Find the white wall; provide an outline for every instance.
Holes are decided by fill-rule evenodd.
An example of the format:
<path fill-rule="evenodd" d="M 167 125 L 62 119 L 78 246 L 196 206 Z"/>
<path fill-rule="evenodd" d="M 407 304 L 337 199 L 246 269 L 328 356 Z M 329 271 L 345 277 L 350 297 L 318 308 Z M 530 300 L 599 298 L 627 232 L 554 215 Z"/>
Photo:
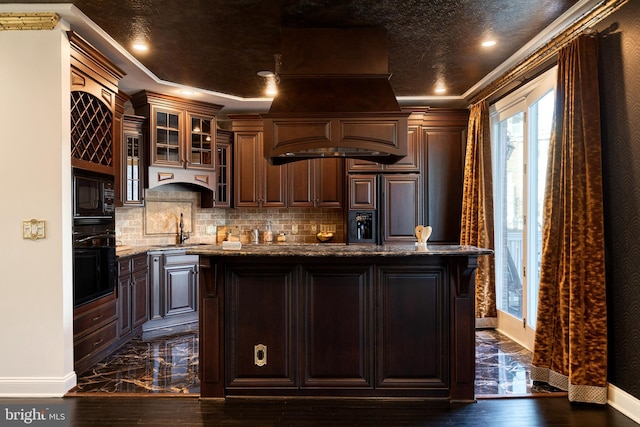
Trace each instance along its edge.
<path fill-rule="evenodd" d="M 53 30 L 27 31 L 0 31 L 0 215 L 0 396 L 61 396 L 77 382 L 73 367 L 71 207 L 70 148 L 69 47 L 63 22 Z M 46 239 L 34 241 L 22 239 L 22 221 L 33 218 L 46 220 Z"/>

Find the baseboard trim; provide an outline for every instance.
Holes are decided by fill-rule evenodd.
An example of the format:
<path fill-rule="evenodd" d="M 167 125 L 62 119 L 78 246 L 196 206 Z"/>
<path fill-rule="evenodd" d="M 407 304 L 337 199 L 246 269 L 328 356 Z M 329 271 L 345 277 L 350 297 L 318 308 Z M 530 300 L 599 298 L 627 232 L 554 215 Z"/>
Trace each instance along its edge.
<path fill-rule="evenodd" d="M 74 371 L 63 377 L 0 377 L 0 397 L 63 397 L 67 391 L 76 386 L 77 382 L 77 377 Z"/>
<path fill-rule="evenodd" d="M 640 400 L 611 384 L 608 384 L 608 404 L 634 421 L 640 424 Z"/>

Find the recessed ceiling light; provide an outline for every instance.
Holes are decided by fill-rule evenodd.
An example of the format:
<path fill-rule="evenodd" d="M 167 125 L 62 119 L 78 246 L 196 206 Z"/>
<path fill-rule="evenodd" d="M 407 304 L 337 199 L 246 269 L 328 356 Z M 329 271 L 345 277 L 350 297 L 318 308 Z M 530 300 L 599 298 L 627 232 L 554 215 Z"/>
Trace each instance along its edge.
<path fill-rule="evenodd" d="M 439 94 L 442 94 L 446 92 L 446 87 L 442 86 L 439 86 L 435 88 L 435 92 Z"/>
<path fill-rule="evenodd" d="M 148 45 L 144 42 L 143 42 L 137 41 L 139 42 L 134 42 L 132 46 L 134 50 L 141 52 L 144 52 L 148 50 Z"/>
<path fill-rule="evenodd" d="M 259 71 L 257 74 L 258 76 L 263 77 L 269 77 L 274 75 L 274 73 L 270 71 Z"/>
<path fill-rule="evenodd" d="M 490 47 L 495 45 L 497 41 L 490 39 L 482 42 L 481 45 L 484 47 Z"/>

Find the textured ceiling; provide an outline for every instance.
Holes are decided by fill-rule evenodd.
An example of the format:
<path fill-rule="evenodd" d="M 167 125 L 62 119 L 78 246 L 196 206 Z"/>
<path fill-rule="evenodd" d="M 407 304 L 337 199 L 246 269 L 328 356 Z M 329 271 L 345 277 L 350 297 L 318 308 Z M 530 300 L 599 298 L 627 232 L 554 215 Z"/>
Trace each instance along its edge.
<path fill-rule="evenodd" d="M 261 70 L 274 70 L 274 55 L 280 52 L 280 28 L 329 27 L 383 27 L 388 33 L 388 70 L 392 73 L 391 84 L 397 96 L 433 96 L 437 79 L 442 78 L 448 87 L 447 95 L 461 96 L 577 2 L 572 0 L 304 0 L 77 0 L 72 2 L 92 20 L 157 76 L 163 80 L 242 97 L 262 97 L 263 83 L 256 73 Z M 152 48 L 143 55 L 132 51 L 131 40 L 143 36 Z M 493 37 L 499 42 L 494 48 L 484 49 L 478 45 L 485 34 Z M 30 3 L 18 0 L 11 3 Z"/>

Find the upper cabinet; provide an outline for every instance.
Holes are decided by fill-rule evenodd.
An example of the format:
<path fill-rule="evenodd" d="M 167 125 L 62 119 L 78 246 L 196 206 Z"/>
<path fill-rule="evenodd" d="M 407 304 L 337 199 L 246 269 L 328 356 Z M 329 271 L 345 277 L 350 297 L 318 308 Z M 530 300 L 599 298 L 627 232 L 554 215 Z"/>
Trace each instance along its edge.
<path fill-rule="evenodd" d="M 235 207 L 287 207 L 287 202 L 286 192 L 287 188 L 287 167 L 270 165 L 264 158 L 263 137 L 263 122 L 259 116 L 251 115 L 247 116 L 234 116 L 232 124 L 235 138 L 234 150 Z"/>
<path fill-rule="evenodd" d="M 469 112 L 465 109 L 435 109 L 425 113 L 421 120 L 421 136 L 424 153 L 425 170 L 424 175 L 424 185 L 425 225 L 431 225 L 433 230 L 428 242 L 438 243 L 458 244 L 460 240 L 462 201 L 464 182 L 464 173 L 467 133 Z"/>
<path fill-rule="evenodd" d="M 114 134 L 120 131 L 114 128 L 114 120 L 117 112 L 121 117 L 122 111 L 116 112 L 116 96 L 118 92 L 118 82 L 125 74 L 113 64 L 102 54 L 73 32 L 68 32 L 71 56 L 70 60 L 71 120 L 71 163 L 74 167 L 111 175 L 115 175 L 116 169 Z"/>
<path fill-rule="evenodd" d="M 334 208 L 343 208 L 344 163 L 344 159 L 338 158 L 324 158 L 322 159 L 302 160 L 287 164 L 288 172 L 288 207 L 311 207 Z"/>
<path fill-rule="evenodd" d="M 141 116 L 124 115 L 122 129 L 122 139 L 120 145 L 120 185 L 119 187 L 121 203 L 122 206 L 142 206 L 144 203 L 144 183 L 145 167 L 144 156 L 145 148 L 143 128 L 145 118 Z"/>
<path fill-rule="evenodd" d="M 392 164 L 384 164 L 358 159 L 347 159 L 347 172 L 421 172 L 422 168 L 422 146 L 419 137 L 419 126 L 410 124 L 408 127 L 407 152 L 407 156 Z"/>
<path fill-rule="evenodd" d="M 215 161 L 216 117 L 222 106 L 169 96 L 146 91 L 142 91 L 133 95 L 131 100 L 137 114 L 146 117 L 148 121 L 149 155 L 148 182 L 149 188 L 170 183 L 185 183 L 200 187 L 207 191 L 201 191 L 201 199 L 202 207 L 215 207 L 216 176 L 215 171 Z"/>
<path fill-rule="evenodd" d="M 216 117 L 222 106 L 177 98 L 146 91 L 142 91 L 132 96 L 132 102 L 137 114 L 143 115 L 149 119 L 150 153 L 150 166 L 162 166 L 189 169 L 214 170 L 215 166 L 214 157 Z"/>
<path fill-rule="evenodd" d="M 216 159 L 217 188 L 215 206 L 219 208 L 228 208 L 232 207 L 233 195 L 233 187 L 232 183 L 233 177 L 232 173 L 233 151 L 233 132 L 228 130 L 218 129 L 216 132 L 216 150 L 217 154 Z"/>

